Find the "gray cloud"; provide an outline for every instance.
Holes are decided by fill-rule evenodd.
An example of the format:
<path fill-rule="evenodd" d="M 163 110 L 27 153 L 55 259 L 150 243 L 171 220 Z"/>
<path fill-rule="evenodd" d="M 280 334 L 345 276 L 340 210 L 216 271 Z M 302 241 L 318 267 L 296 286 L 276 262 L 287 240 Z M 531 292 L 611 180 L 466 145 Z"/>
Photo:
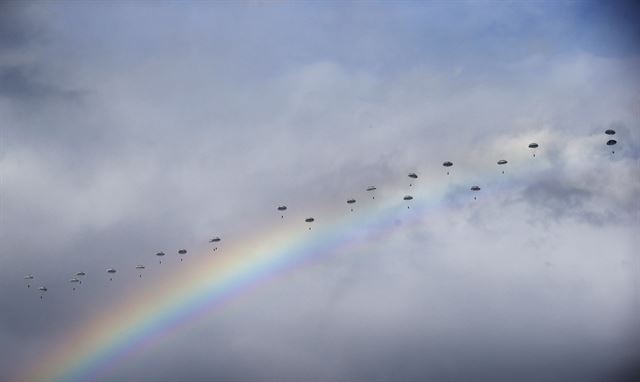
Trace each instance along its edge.
<path fill-rule="evenodd" d="M 574 44 L 569 36 L 582 30 L 574 6 L 559 6 L 569 14 L 531 7 L 393 6 L 227 6 L 123 3 L 118 5 L 46 4 L 37 7 L 3 3 L 11 17 L 0 19 L 0 67 L 0 101 L 2 193 L 0 243 L 0 333 L 0 380 L 39 363 L 53 345 L 93 318 L 118 306 L 118 299 L 167 278 L 180 264 L 171 256 L 164 267 L 155 266 L 154 251 L 204 245 L 210 234 L 221 234 L 228 243 L 252 238 L 248 232 L 263 232 L 279 220 L 274 206 L 286 202 L 290 220 L 315 215 L 321 227 L 346 210 L 346 198 L 358 198 L 357 211 L 375 209 L 363 187 L 379 185 L 378 202 L 409 192 L 438 201 L 439 188 L 445 189 L 443 198 L 419 220 L 404 212 L 393 218 L 399 228 L 387 239 L 364 244 L 290 273 L 242 297 L 199 324 L 105 372 L 104 381 L 235 380 L 609 380 L 630 375 L 640 348 L 640 335 L 634 325 L 640 312 L 637 284 L 638 174 L 637 58 L 627 48 L 604 56 L 597 48 L 601 37 Z M 51 288 L 43 302 L 21 279 L 28 272 Z M 78 269 L 90 276 L 77 295 L 72 295 L 65 280 Z M 621 145 L 611 160 L 601 131 L 615 127 Z M 151 268 L 142 281 L 129 270 L 140 261 Z M 525 147 L 533 139 L 542 144 L 535 162 Z M 408 190 L 406 173 L 419 172 L 416 190 Z M 122 270 L 111 284 L 103 274 L 106 266 Z M 475 203 L 468 193 L 470 183 L 484 187 Z M 502 177 L 494 161 L 504 157 L 511 161 Z M 444 159 L 456 162 L 448 179 L 440 165 Z"/>
<path fill-rule="evenodd" d="M 10 101 L 19 102 L 30 102 L 29 106 L 33 108 L 35 102 L 39 102 L 50 101 L 58 99 L 73 98 L 75 94 L 74 92 L 61 90 L 51 85 L 34 80 L 35 71 L 23 66 L 13 66 L 4 68 L 0 72 L 0 95 Z"/>

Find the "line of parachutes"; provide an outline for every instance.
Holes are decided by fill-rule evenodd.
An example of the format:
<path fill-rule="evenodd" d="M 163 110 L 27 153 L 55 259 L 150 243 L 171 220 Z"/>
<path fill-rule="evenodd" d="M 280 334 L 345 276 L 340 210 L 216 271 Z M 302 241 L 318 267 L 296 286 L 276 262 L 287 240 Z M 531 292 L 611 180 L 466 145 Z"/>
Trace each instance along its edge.
<path fill-rule="evenodd" d="M 73 290 L 76 291 L 76 286 L 82 284 L 82 280 L 86 275 L 85 271 L 75 272 L 74 277 L 68 280 L 73 285 Z M 442 164 L 446 171 L 446 175 L 450 175 L 454 164 L 452 161 L 444 161 Z M 539 147 L 538 143 L 533 142 L 528 145 L 533 158 L 536 156 L 536 151 Z M 605 144 L 612 149 L 611 155 L 616 154 L 613 148 L 618 142 L 614 139 L 608 139 Z M 277 209 L 283 220 L 288 209 L 286 205 L 279 205 Z M 222 239 L 218 236 L 210 238 L 209 242 L 215 245 L 212 250 L 217 251 L 217 245 Z M 28 274 L 23 277 L 27 282 L 27 287 L 30 288 L 32 283 L 35 278 L 33 274 Z M 118 271 L 114 268 L 107 268 L 106 271 L 109 276 L 109 280 L 112 281 L 114 276 Z M 374 186 L 368 186 L 365 190 L 372 195 L 372 199 L 375 199 L 375 192 L 378 188 Z M 474 185 L 469 188 L 474 194 L 474 200 L 477 200 L 476 193 L 482 189 L 479 185 Z M 308 229 L 312 230 L 312 225 L 315 221 L 315 217 L 307 217 L 304 222 L 308 224 Z M 403 200 L 407 202 L 407 209 L 411 209 L 409 204 L 413 199 L 413 195 L 404 195 Z M 141 279 L 142 273 L 146 269 L 144 265 L 139 264 L 134 267 L 138 272 Z M 40 293 L 40 299 L 42 299 L 44 294 L 48 291 L 48 287 L 42 286 L 37 289 Z M 349 198 L 346 202 L 350 207 L 352 213 L 354 210 L 355 198 Z M 154 254 L 159 260 L 159 264 L 162 264 L 162 259 L 166 254 L 161 251 Z M 180 260 L 182 262 L 184 255 L 188 254 L 186 249 L 180 249 L 176 252 L 180 255 Z M 608 137 L 612 137 L 617 133 L 612 129 L 608 129 L 604 131 Z M 501 159 L 496 162 L 502 168 L 509 163 L 506 159 Z M 412 172 L 407 175 L 412 181 L 418 178 L 418 174 Z M 409 187 L 414 185 L 410 182 Z M 501 173 L 504 174 L 504 168 Z"/>

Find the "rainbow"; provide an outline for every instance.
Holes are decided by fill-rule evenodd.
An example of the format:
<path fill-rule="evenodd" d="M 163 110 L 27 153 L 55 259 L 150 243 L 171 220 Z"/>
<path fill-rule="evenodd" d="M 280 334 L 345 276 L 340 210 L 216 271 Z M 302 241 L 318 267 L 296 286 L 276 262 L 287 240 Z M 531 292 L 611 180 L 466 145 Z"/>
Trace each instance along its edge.
<path fill-rule="evenodd" d="M 308 231 L 302 218 L 290 215 L 273 229 L 235 246 L 225 246 L 223 254 L 199 256 L 168 279 L 132 294 L 123 302 L 110 307 L 78 330 L 62 344 L 58 344 L 37 367 L 19 377 L 17 381 L 81 381 L 97 379 L 128 355 L 142 350 L 169 335 L 196 323 L 208 314 L 242 294 L 292 270 L 334 254 L 347 252 L 364 245 L 371 245 L 386 238 L 398 229 L 397 220 L 408 222 L 427 218 L 446 204 L 441 201 L 453 189 L 469 191 L 467 186 L 451 184 L 451 177 L 444 181 L 440 175 L 440 180 L 427 187 L 418 186 L 410 190 L 416 198 L 409 203 L 402 201 L 402 193 L 381 195 L 373 202 L 364 195 L 358 202 L 356 213 L 349 213 L 346 205 L 339 211 L 334 211 L 332 216 L 317 220 L 312 231 Z M 404 208 L 410 203 L 411 210 Z"/>

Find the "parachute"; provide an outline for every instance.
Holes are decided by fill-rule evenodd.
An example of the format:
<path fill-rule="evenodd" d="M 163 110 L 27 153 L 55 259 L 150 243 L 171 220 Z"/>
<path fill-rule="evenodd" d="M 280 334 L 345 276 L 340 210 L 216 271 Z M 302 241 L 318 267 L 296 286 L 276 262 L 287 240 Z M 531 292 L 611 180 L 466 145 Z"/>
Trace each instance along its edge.
<path fill-rule="evenodd" d="M 453 163 L 449 161 L 444 161 L 442 165 L 446 168 L 447 168 L 447 175 L 451 174 L 450 173 L 448 168 L 453 166 Z"/>
<path fill-rule="evenodd" d="M 76 283 L 80 283 L 80 280 L 77 278 L 73 278 L 69 280 L 69 282 L 74 284 Z M 75 285 L 73 288 L 74 292 L 76 290 Z"/>
<path fill-rule="evenodd" d="M 165 254 L 165 253 L 161 251 L 162 252 L 157 252 L 155 255 L 160 258 L 166 255 Z M 162 260 L 159 260 L 160 265 L 162 262 Z"/>
<path fill-rule="evenodd" d="M 183 255 L 184 255 L 188 252 L 187 251 L 186 249 L 180 249 L 179 251 L 178 249 L 178 254 Z M 182 256 L 181 257 L 180 261 L 183 261 Z"/>
<path fill-rule="evenodd" d="M 306 218 L 305 221 L 305 222 L 310 223 L 314 222 L 316 220 L 312 217 L 308 217 L 310 218 Z M 309 230 L 311 230 L 311 228 L 309 225 Z"/>
<path fill-rule="evenodd" d="M 536 143 L 530 143 L 528 146 L 531 150 L 533 154 L 533 157 L 535 157 L 535 152 L 534 150 L 540 146 Z"/>
<path fill-rule="evenodd" d="M 35 277 L 31 274 L 27 274 L 29 275 L 25 275 L 24 278 L 26 280 L 33 280 L 34 278 Z M 30 288 L 30 282 L 28 282 L 27 285 L 28 288 Z"/>
<path fill-rule="evenodd" d="M 82 272 L 78 272 L 74 275 L 77 276 L 85 276 L 86 274 L 87 273 L 80 271 Z"/>
<path fill-rule="evenodd" d="M 140 279 L 142 277 L 142 273 L 141 271 L 145 269 L 145 266 L 143 265 L 136 265 L 135 269 L 136 269 L 140 271 L 139 276 Z"/>
<path fill-rule="evenodd" d="M 41 292 L 40 299 L 44 298 L 43 297 L 43 294 L 49 290 L 46 287 L 42 286 L 37 289 Z"/>
<path fill-rule="evenodd" d="M 501 165 L 505 165 L 509 162 L 508 161 L 503 159 L 496 162 L 498 163 L 496 164 Z M 502 174 L 504 174 L 504 170 L 502 170 Z"/>
<path fill-rule="evenodd" d="M 614 135 L 616 134 L 615 130 L 611 129 L 607 129 L 605 132 L 606 135 Z"/>
<path fill-rule="evenodd" d="M 278 206 L 277 209 L 278 211 L 283 212 L 281 211 L 286 211 L 287 209 L 287 207 L 283 205 L 282 206 Z M 284 218 L 284 215 L 281 215 L 281 218 Z"/>
<path fill-rule="evenodd" d="M 475 185 L 471 187 L 470 186 L 470 190 L 476 192 L 480 191 L 482 189 L 479 186 Z M 476 200 L 476 196 L 474 196 L 474 200 Z"/>
<path fill-rule="evenodd" d="M 111 274 L 111 275 L 116 273 L 116 270 L 112 268 L 109 268 L 105 271 L 107 271 L 107 273 Z M 110 277 L 110 281 L 112 281 L 112 277 Z"/>
<path fill-rule="evenodd" d="M 349 199 L 348 201 L 347 199 L 347 204 L 352 204 L 356 203 L 356 200 L 354 199 Z M 351 212 L 353 212 L 353 208 L 351 208 Z"/>
<path fill-rule="evenodd" d="M 403 197 L 403 200 L 408 201 L 413 200 L 413 197 L 411 195 L 407 195 Z M 407 209 L 411 208 L 408 205 L 407 204 Z"/>
<path fill-rule="evenodd" d="M 367 193 L 368 192 L 372 192 L 376 190 L 377 188 L 374 186 L 370 186 L 366 188 Z M 372 199 L 375 199 L 375 195 L 374 196 L 373 194 Z"/>
<path fill-rule="evenodd" d="M 606 142 L 607 147 L 608 146 L 615 146 L 617 143 L 617 141 L 613 139 L 611 139 Z M 612 154 L 615 154 L 615 150 L 612 150 Z"/>
<path fill-rule="evenodd" d="M 413 179 L 417 179 L 418 177 L 419 176 L 415 173 L 411 173 L 407 175 L 409 176 L 408 177 Z M 411 182 L 410 184 L 410 188 L 412 186 Z"/>
<path fill-rule="evenodd" d="M 222 240 L 218 237 L 215 237 L 211 239 L 210 238 L 209 243 L 221 242 L 220 241 Z"/>

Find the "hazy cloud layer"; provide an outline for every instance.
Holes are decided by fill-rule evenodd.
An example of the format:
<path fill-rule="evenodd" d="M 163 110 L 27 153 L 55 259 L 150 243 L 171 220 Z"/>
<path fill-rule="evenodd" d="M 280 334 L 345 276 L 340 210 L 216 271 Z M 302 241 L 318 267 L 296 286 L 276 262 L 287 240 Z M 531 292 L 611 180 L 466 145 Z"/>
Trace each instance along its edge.
<path fill-rule="evenodd" d="M 640 87 L 637 24 L 624 15 L 638 14 L 631 2 L 610 6 L 590 2 L 537 5 L 484 3 L 307 3 L 33 3 L 5 2 L 0 5 L 0 170 L 2 194 L 0 204 L 0 379 L 7 379 L 37 364 L 58 341 L 112 305 L 132 288 L 135 275 L 125 275 L 114 286 L 98 276 L 108 266 L 127 268 L 160 250 L 200 244 L 214 231 L 229 241 L 246 239 L 246 232 L 264 232 L 278 219 L 273 207 L 284 202 L 293 210 L 324 217 L 342 209 L 348 197 L 364 198 L 364 186 L 379 185 L 379 201 L 409 191 L 406 173 L 418 171 L 417 195 L 447 185 L 443 200 L 419 220 L 400 213 L 391 237 L 333 255 L 236 299 L 231 306 L 105 372 L 105 380 L 131 381 L 366 380 L 519 380 L 544 381 L 633 379 L 633 365 L 640 357 L 638 247 L 640 175 Z M 81 268 L 96 277 L 77 297 L 67 293 L 67 276 Z M 52 289 L 42 304 L 21 277 L 30 272 Z M 616 128 L 619 143 L 612 157 L 603 130 Z M 456 162 L 449 180 L 440 165 L 444 159 Z M 475 203 L 467 188 L 478 183 L 484 188 Z M 533 140 L 541 144 L 534 161 L 525 145 Z M 494 162 L 502 157 L 509 160 L 503 176 Z M 170 274 L 171 266 L 150 275 L 156 281 Z"/>

